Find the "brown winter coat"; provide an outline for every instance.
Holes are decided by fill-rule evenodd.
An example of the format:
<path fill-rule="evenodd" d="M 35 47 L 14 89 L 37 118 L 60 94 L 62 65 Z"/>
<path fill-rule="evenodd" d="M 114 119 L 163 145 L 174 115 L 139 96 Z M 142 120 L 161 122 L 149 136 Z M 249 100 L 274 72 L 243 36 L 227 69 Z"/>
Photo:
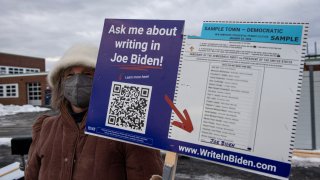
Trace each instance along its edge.
<path fill-rule="evenodd" d="M 40 117 L 33 126 L 33 141 L 29 151 L 29 156 L 25 176 L 25 180 L 34 180 L 38 179 L 43 180 L 97 180 L 101 179 L 108 180 L 148 180 L 154 174 L 162 175 L 162 162 L 159 151 L 134 145 L 106 139 L 84 134 L 85 121 L 84 119 L 78 127 L 74 120 L 69 114 L 67 108 L 63 105 L 60 115 L 50 117 L 44 116 Z"/>

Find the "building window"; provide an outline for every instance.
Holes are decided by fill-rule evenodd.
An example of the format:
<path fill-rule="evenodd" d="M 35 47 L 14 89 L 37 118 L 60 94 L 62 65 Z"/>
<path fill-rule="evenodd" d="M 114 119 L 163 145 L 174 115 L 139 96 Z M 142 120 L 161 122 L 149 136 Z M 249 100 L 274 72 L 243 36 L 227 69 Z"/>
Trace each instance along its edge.
<path fill-rule="evenodd" d="M 4 67 L 1 67 L 0 65 L 0 74 L 7 74 L 7 70 L 6 69 L 8 68 Z"/>
<path fill-rule="evenodd" d="M 18 67 L 4 66 L 0 66 L 0 75 L 3 74 L 17 74 L 32 73 L 40 72 L 40 69 L 38 68 L 24 68 Z"/>
<path fill-rule="evenodd" d="M 15 98 L 19 97 L 18 94 L 18 84 L 0 84 L 0 98 Z"/>
<path fill-rule="evenodd" d="M 28 86 L 28 94 L 29 100 L 41 100 L 41 84 L 38 82 L 34 83 L 29 83 Z"/>
<path fill-rule="evenodd" d="M 13 68 L 9 68 L 9 74 L 13 74 L 14 73 Z"/>
<path fill-rule="evenodd" d="M 40 72 L 40 69 L 34 68 L 25 68 L 25 72 L 27 73 L 31 73 Z"/>
<path fill-rule="evenodd" d="M 0 97 L 3 97 L 4 95 L 4 87 L 0 85 Z"/>

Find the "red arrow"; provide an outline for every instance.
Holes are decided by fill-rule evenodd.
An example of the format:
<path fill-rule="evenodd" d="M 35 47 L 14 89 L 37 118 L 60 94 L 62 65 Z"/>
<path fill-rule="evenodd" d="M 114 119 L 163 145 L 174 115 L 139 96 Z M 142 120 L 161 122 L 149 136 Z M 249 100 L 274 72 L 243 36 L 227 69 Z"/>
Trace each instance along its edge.
<path fill-rule="evenodd" d="M 172 124 L 173 125 L 178 127 L 190 133 L 193 131 L 193 125 L 190 117 L 186 109 L 183 110 L 183 115 L 184 113 L 185 117 L 183 116 L 171 100 L 166 94 L 165 97 L 164 95 L 165 100 L 177 115 L 181 122 L 177 121 L 173 121 Z"/>

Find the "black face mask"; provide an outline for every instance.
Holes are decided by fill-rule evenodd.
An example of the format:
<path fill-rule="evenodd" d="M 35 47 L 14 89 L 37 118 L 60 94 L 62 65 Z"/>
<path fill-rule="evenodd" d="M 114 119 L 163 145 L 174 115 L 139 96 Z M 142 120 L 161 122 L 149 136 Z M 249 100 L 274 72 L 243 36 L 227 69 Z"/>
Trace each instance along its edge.
<path fill-rule="evenodd" d="M 80 74 L 76 74 L 64 80 L 62 84 L 63 85 L 63 89 L 64 97 L 73 105 L 82 108 L 87 108 L 89 105 L 92 87 L 92 82 L 93 82 L 92 78 L 87 76 L 88 75 Z"/>

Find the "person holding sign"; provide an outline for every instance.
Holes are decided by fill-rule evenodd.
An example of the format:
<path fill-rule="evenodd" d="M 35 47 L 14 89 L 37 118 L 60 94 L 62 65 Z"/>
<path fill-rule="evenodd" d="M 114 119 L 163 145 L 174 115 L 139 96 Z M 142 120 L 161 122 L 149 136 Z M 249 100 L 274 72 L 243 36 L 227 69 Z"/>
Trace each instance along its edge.
<path fill-rule="evenodd" d="M 30 148 L 25 176 L 25 180 L 31 180 L 40 179 L 47 180 L 68 179 L 85 180 L 90 179 L 131 180 L 135 179 L 139 180 L 150 179 L 153 174 L 162 174 L 162 169 L 163 163 L 158 150 L 154 150 L 134 145 L 84 134 L 84 131 L 92 86 L 95 67 L 98 51 L 96 47 L 86 44 L 78 44 L 69 49 L 57 63 L 48 76 L 48 82 L 52 89 L 52 107 L 59 110 L 59 114 L 55 116 L 42 115 L 35 123 L 32 131 L 33 141 Z"/>

